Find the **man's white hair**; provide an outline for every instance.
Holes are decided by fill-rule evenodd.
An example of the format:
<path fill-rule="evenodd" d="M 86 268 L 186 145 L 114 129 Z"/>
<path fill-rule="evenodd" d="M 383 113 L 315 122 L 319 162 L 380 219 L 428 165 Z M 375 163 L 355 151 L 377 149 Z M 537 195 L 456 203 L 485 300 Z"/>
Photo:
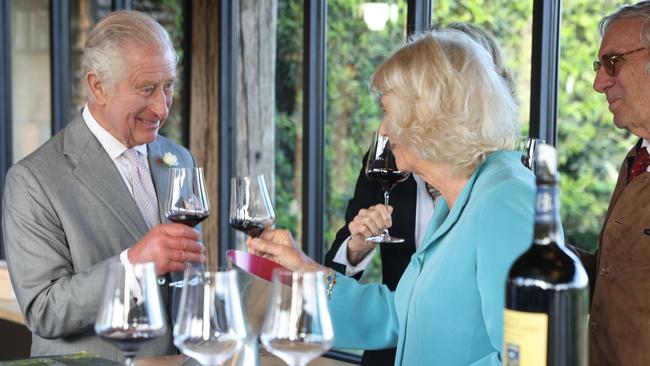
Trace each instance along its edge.
<path fill-rule="evenodd" d="M 128 48 L 142 48 L 154 46 L 158 48 L 163 52 L 169 52 L 170 58 L 177 62 L 177 56 L 168 33 L 158 22 L 149 16 L 136 11 L 118 11 L 109 14 L 100 20 L 90 33 L 84 45 L 83 71 L 85 76 L 89 73 L 95 73 L 104 84 L 108 92 L 112 91 L 116 81 L 123 77 L 125 72 L 124 54 Z"/>

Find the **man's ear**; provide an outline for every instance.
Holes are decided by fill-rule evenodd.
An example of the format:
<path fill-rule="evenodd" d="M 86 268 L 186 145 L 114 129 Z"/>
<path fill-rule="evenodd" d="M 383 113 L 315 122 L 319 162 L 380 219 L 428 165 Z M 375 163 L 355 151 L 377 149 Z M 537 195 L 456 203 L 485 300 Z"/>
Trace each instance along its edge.
<path fill-rule="evenodd" d="M 108 94 L 105 84 L 100 80 L 97 74 L 91 72 L 86 75 L 86 81 L 89 92 L 92 96 L 96 104 L 100 105 L 104 105 L 106 101 L 106 98 Z"/>

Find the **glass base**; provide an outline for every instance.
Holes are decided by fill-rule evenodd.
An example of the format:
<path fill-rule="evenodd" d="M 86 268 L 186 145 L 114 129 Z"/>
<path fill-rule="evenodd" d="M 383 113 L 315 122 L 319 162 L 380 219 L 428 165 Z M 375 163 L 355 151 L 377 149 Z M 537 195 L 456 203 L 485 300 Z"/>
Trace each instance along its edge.
<path fill-rule="evenodd" d="M 370 237 L 366 238 L 367 241 L 369 241 L 380 244 L 382 243 L 391 244 L 397 244 L 402 243 L 406 240 L 405 239 L 391 236 L 389 234 L 385 233 L 384 234 Z"/>

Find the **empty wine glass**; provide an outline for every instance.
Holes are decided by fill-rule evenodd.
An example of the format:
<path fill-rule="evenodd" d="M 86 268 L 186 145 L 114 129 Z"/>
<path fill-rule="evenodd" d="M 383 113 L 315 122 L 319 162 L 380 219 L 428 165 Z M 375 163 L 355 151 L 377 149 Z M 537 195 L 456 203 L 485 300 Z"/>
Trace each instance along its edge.
<path fill-rule="evenodd" d="M 232 227 L 253 237 L 258 237 L 264 229 L 271 226 L 275 221 L 275 214 L 273 206 L 271 202 L 265 180 L 263 175 L 252 176 L 234 177 L 231 180 L 231 196 L 229 222 Z"/>
<path fill-rule="evenodd" d="M 389 203 L 389 192 L 397 183 L 402 182 L 407 179 L 410 173 L 401 171 L 397 168 L 388 137 L 381 135 L 378 131 L 374 133 L 366 164 L 365 171 L 366 176 L 370 179 L 376 181 L 384 192 L 384 203 L 387 207 Z M 382 234 L 365 239 L 377 243 L 401 243 L 405 241 L 403 238 L 392 237 L 389 233 L 388 229 L 384 228 Z"/>
<path fill-rule="evenodd" d="M 517 143 L 516 149 L 522 152 L 522 164 L 526 167 L 532 171 L 534 171 L 535 157 L 537 153 L 537 149 L 539 145 L 545 143 L 545 140 L 536 138 L 520 137 Z"/>
<path fill-rule="evenodd" d="M 281 359 L 290 366 L 303 366 L 312 360 L 318 357 L 332 347 L 334 338 L 333 329 L 327 303 L 327 298 L 324 280 L 325 276 L 325 271 L 309 272 L 293 272 L 280 268 L 273 270 L 272 288 L 262 327 L 260 338 L 262 343 L 267 350 Z"/>
<path fill-rule="evenodd" d="M 194 227 L 210 215 L 211 209 L 209 200 L 205 184 L 203 169 L 200 167 L 192 167 L 188 168 L 170 168 L 168 193 L 164 211 L 166 218 L 173 222 L 180 223 Z"/>
<path fill-rule="evenodd" d="M 95 324 L 95 331 L 98 336 L 118 348 L 124 356 L 126 365 L 132 365 L 136 353 L 148 342 L 166 333 L 168 329 L 165 311 L 162 307 L 154 262 L 136 263 L 130 267 L 126 267 L 120 262 L 107 280 L 102 303 Z"/>
<path fill-rule="evenodd" d="M 174 344 L 185 354 L 195 359 L 203 365 L 219 365 L 239 351 L 247 338 L 247 327 L 241 302 L 241 297 L 237 282 L 237 275 L 235 270 L 221 271 L 204 271 L 195 267 L 189 267 L 186 271 L 185 277 L 186 281 L 183 286 L 178 315 L 174 329 Z M 192 283 L 186 279 L 198 279 Z"/>

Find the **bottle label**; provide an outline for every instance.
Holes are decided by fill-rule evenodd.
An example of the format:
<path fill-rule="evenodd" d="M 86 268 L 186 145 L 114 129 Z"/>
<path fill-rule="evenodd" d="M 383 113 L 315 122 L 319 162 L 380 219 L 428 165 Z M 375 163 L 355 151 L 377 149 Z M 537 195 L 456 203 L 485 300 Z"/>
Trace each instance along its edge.
<path fill-rule="evenodd" d="M 556 220 L 558 204 L 556 201 L 556 188 L 553 186 L 542 186 L 538 185 L 537 188 L 536 200 L 535 215 L 536 213 L 535 220 L 538 223 L 551 223 Z"/>
<path fill-rule="evenodd" d="M 524 312 L 505 309 L 504 316 L 504 335 L 503 356 L 504 366 L 546 366 L 547 348 L 548 315 L 545 313 Z"/>

